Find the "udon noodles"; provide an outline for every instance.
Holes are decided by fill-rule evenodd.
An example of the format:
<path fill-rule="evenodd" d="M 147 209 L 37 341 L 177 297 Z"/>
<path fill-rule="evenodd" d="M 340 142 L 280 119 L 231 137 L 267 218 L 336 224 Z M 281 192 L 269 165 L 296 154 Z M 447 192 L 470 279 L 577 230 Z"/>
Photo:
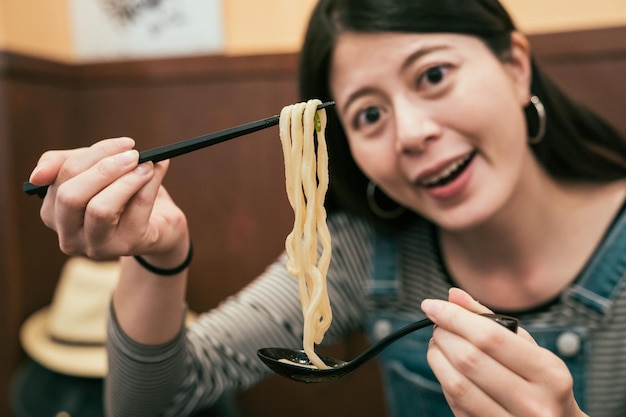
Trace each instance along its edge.
<path fill-rule="evenodd" d="M 326 117 L 325 110 L 316 110 L 321 100 L 310 101 L 287 106 L 282 109 L 280 116 L 280 137 L 284 155 L 286 184 L 287 195 L 295 216 L 293 229 L 286 239 L 285 247 L 288 255 L 287 271 L 298 279 L 299 293 L 304 321 L 303 334 L 303 348 L 311 363 L 319 368 L 329 368 L 314 351 L 315 344 L 320 344 L 332 321 L 332 314 L 326 284 L 326 277 L 331 257 L 330 233 L 327 228 L 324 201 L 328 185 L 328 156 L 325 137 Z"/>

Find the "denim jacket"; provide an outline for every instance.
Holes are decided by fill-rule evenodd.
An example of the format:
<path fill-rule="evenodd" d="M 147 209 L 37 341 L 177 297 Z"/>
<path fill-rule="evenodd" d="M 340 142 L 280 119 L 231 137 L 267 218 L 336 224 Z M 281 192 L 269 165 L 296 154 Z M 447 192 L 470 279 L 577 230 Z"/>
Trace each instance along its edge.
<path fill-rule="evenodd" d="M 587 360 L 590 353 L 590 332 L 610 316 L 612 303 L 619 292 L 620 283 L 625 279 L 626 265 L 626 214 L 618 218 L 590 261 L 574 282 L 561 294 L 560 305 L 576 317 L 575 324 L 565 322 L 536 324 L 521 322 L 522 326 L 534 337 L 538 344 L 553 352 L 565 362 L 574 378 L 574 395 L 583 412 L 587 408 L 586 386 Z M 432 335 L 432 327 L 415 332 L 394 343 L 380 354 L 380 364 L 385 384 L 389 412 L 392 417 L 420 416 L 429 417 L 433 416 L 442 417 L 453 415 L 445 399 L 440 385 L 427 363 L 426 354 L 429 341 Z M 373 303 L 365 323 L 371 341 L 375 341 L 421 317 L 409 317 L 393 310 L 393 301 L 401 292 L 401 259 L 398 240 L 394 236 L 378 232 L 374 246 L 374 265 L 369 287 L 369 296 Z M 375 307 L 383 304 L 388 307 L 382 308 Z M 376 302 L 385 299 L 384 303 Z"/>

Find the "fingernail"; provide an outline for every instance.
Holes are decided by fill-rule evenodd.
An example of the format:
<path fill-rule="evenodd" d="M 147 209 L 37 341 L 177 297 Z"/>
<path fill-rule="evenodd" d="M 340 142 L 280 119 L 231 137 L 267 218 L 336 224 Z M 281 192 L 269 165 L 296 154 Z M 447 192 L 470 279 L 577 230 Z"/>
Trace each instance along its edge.
<path fill-rule="evenodd" d="M 29 180 L 30 181 L 32 181 L 32 178 L 41 170 L 41 166 L 39 165 L 37 165 L 33 170 L 30 175 Z"/>
<path fill-rule="evenodd" d="M 119 164 L 124 166 L 129 165 L 132 163 L 136 163 L 138 160 L 138 152 L 135 150 L 129 150 L 115 156 L 116 160 Z"/>
<path fill-rule="evenodd" d="M 135 141 L 131 138 L 127 137 L 120 137 L 116 139 L 118 146 L 123 147 L 131 147 L 135 145 Z"/>
<path fill-rule="evenodd" d="M 443 305 L 444 301 L 433 299 L 424 299 L 421 305 L 422 310 L 431 318 L 436 318 Z"/>
<path fill-rule="evenodd" d="M 151 162 L 147 162 L 145 163 L 139 164 L 134 170 L 137 174 L 142 175 L 147 175 L 153 171 L 154 164 Z"/>

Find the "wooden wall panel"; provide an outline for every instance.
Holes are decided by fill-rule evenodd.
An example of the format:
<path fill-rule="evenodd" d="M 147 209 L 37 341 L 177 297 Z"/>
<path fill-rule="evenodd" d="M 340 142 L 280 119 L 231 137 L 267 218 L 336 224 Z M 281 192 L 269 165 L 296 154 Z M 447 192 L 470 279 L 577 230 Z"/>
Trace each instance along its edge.
<path fill-rule="evenodd" d="M 9 416 L 7 397 L 7 389 L 11 375 L 23 355 L 18 340 L 19 327 L 25 318 L 37 309 L 49 302 L 64 257 L 58 251 L 54 234 L 45 228 L 38 219 L 39 205 L 37 201 L 30 200 L 21 192 L 21 185 L 32 169 L 41 150 L 68 146 L 71 135 L 73 92 L 70 81 L 71 71 L 65 66 L 2 52 L 0 56 L 0 176 L 1 225 L 0 234 L 0 305 L 2 329 L 0 340 L 1 351 L 0 384 L 0 416 Z"/>
<path fill-rule="evenodd" d="M 626 119 L 624 115 L 626 110 L 626 26 L 601 30 L 537 35 L 531 37 L 533 48 L 540 62 L 554 81 L 563 88 L 575 99 L 583 103 L 603 116 L 626 136 Z"/>
<path fill-rule="evenodd" d="M 97 139 L 124 135 L 135 137 L 138 149 L 146 149 L 277 114 L 283 105 L 297 100 L 295 74 L 297 57 L 293 55 L 239 58 L 205 57 L 188 59 L 88 65 L 66 68 L 66 73 L 41 61 L 42 74 L 23 64 L 22 57 L 10 56 L 15 67 L 6 83 L 11 91 L 8 97 L 14 111 L 10 113 L 12 132 L 7 141 L 16 146 L 20 166 L 13 169 L 11 200 L 18 203 L 20 214 L 17 230 L 22 230 L 19 261 L 12 264 L 23 268 L 20 279 L 11 279 L 14 316 L 11 320 L 14 330 L 9 337 L 14 354 L 9 364 L 13 367 L 21 356 L 16 340 L 16 332 L 21 322 L 36 309 L 49 303 L 64 256 L 59 251 L 53 234 L 38 219 L 39 200 L 21 195 L 18 189 L 43 150 L 89 145 Z M 292 214 L 285 195 L 282 153 L 276 127 L 174 159 L 166 180 L 169 191 L 188 215 L 197 252 L 190 274 L 188 297 L 190 307 L 197 311 L 209 309 L 241 288 L 281 253 L 292 221 Z M 360 376 L 332 385 L 307 386 L 274 379 L 239 395 L 238 400 L 247 417 L 294 413 L 300 410 L 300 400 L 307 399 L 317 405 L 301 414 L 305 417 L 328 411 L 325 404 L 345 404 L 329 415 L 344 415 L 349 410 L 382 415 L 383 408 L 376 368 L 373 362 Z M 361 337 L 334 348 L 338 356 L 352 357 L 365 343 Z M 284 390 L 291 391 L 294 398 L 268 407 L 267 396 L 277 397 Z M 36 242 L 37 262 L 28 263 L 26 246 Z M 360 390 L 379 393 L 363 401 Z M 37 123 L 32 116 L 46 114 Z M 46 70 L 55 74 L 46 78 Z M 32 139 L 28 146 L 21 145 Z"/>
<path fill-rule="evenodd" d="M 8 380 L 6 376 L 11 373 L 18 358 L 18 347 L 16 341 L 17 329 L 19 321 L 18 312 L 18 306 L 10 302 L 11 295 L 18 291 L 15 284 L 15 277 L 19 277 L 18 264 L 12 261 L 17 251 L 12 243 L 18 234 L 13 222 L 15 215 L 15 204 L 11 201 L 3 201 L 0 205 L 0 329 L 4 329 L 0 334 L 0 358 L 4 358 L 0 362 L 0 393 L 6 393 L 8 389 Z M 8 120 L 5 85 L 0 81 L 0 196 L 10 195 L 12 186 L 11 179 L 11 159 L 10 144 L 8 139 L 7 118 Z M 6 415 L 6 401 L 0 400 L 0 414 Z"/>
<path fill-rule="evenodd" d="M 64 256 L 59 252 L 54 234 L 41 224 L 38 214 L 40 202 L 34 197 L 25 197 L 20 188 L 42 151 L 47 149 L 86 146 L 103 137 L 133 136 L 142 150 L 277 114 L 285 104 L 297 101 L 296 86 L 297 55 L 230 57 L 218 56 L 109 63 L 71 66 L 7 53 L 0 53 L 0 306 L 0 325 L 4 330 L 0 336 L 0 391 L 5 391 L 12 371 L 23 356 L 16 337 L 20 324 L 30 313 L 49 303 Z M 166 180 L 167 188 L 188 215 L 197 252 L 191 271 L 188 299 L 191 308 L 200 311 L 217 305 L 219 301 L 241 288 L 280 253 L 293 217 L 285 197 L 283 166 L 277 128 L 270 129 L 174 159 Z M 625 132 L 626 85 L 623 81 L 626 67 L 626 27 L 607 30 L 535 36 L 530 38 L 539 60 L 553 77 L 574 96 L 599 111 Z M 255 417 L 281 415 L 385 415 L 375 362 L 363 372 L 330 385 L 302 385 L 275 378 L 238 396 L 245 416 Z M 361 336 L 333 349 L 338 356 L 351 357 L 365 344 Z M 4 394 L 0 396 L 0 417 L 10 416 Z M 310 400 L 314 405 L 308 410 L 300 409 L 299 400 Z M 283 400 L 286 391 L 291 399 Z"/>
<path fill-rule="evenodd" d="M 189 301 L 191 307 L 199 311 L 214 306 L 257 274 L 282 251 L 285 236 L 292 218 L 284 190 L 284 171 L 278 129 L 274 127 L 260 132 L 174 159 L 166 180 L 170 192 L 189 217 L 196 253 L 191 274 Z M 147 149 L 277 114 L 284 104 L 296 101 L 294 71 L 282 74 L 262 69 L 263 63 L 253 66 L 243 75 L 236 75 L 239 63 L 246 60 L 234 59 L 227 64 L 218 59 L 206 59 L 197 72 L 157 76 L 150 81 L 134 82 L 137 73 L 130 69 L 127 73 L 98 80 L 82 89 L 80 94 L 81 122 L 79 137 L 87 144 L 98 138 L 128 135 L 136 139 L 138 149 Z M 295 64 L 293 56 L 259 57 L 259 60 L 287 61 L 293 70 Z M 86 78 L 104 69 L 96 66 L 83 68 Z M 224 73 L 224 66 L 230 66 L 235 74 Z"/>
<path fill-rule="evenodd" d="M 221 300 L 239 290 L 282 252 L 293 218 L 284 189 L 284 168 L 277 127 L 276 127 L 174 159 L 166 181 L 169 191 L 188 215 L 196 252 L 190 275 L 188 298 L 191 308 L 200 311 L 216 306 Z M 297 101 L 294 54 L 264 57 L 232 58 L 226 61 L 216 58 L 189 60 L 176 71 L 163 70 L 148 77 L 140 76 L 146 69 L 140 66 L 130 67 L 125 72 L 106 75 L 107 68 L 98 65 L 83 68 L 82 76 L 93 81 L 80 92 L 81 132 L 78 136 L 90 142 L 94 138 L 130 134 L 135 138 L 140 149 L 146 149 L 277 114 L 285 104 Z M 238 396 L 239 404 L 246 416 L 292 415 L 313 416 L 321 414 L 341 416 L 350 413 L 382 415 L 383 407 L 375 366 L 373 362 L 359 379 L 351 378 L 333 385 L 305 386 L 274 378 Z M 358 348 L 347 344 L 336 348 L 337 355 L 352 357 Z M 268 407 L 267 398 L 279 398 L 284 390 L 293 397 L 274 402 Z M 301 410 L 300 403 L 304 399 L 315 405 L 307 410 Z M 364 401 L 360 391 L 378 392 Z M 364 347 L 363 338 L 349 342 Z M 333 404 L 336 409 L 329 412 L 326 404 Z"/>

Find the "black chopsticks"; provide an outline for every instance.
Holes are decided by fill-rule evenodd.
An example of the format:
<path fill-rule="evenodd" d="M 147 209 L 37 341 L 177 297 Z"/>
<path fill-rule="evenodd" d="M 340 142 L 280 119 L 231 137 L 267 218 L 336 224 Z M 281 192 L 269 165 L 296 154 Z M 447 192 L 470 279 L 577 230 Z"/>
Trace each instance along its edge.
<path fill-rule="evenodd" d="M 156 148 L 145 151 L 139 153 L 139 164 L 149 161 L 157 162 L 178 156 L 248 134 L 279 124 L 279 116 L 276 115 L 271 117 L 248 123 L 205 135 Z M 28 182 L 24 182 L 23 187 L 23 191 L 29 195 L 37 195 L 42 198 L 45 197 L 48 186 L 38 186 Z M 323 102 L 318 106 L 318 110 L 326 108 L 334 105 L 335 101 Z"/>

